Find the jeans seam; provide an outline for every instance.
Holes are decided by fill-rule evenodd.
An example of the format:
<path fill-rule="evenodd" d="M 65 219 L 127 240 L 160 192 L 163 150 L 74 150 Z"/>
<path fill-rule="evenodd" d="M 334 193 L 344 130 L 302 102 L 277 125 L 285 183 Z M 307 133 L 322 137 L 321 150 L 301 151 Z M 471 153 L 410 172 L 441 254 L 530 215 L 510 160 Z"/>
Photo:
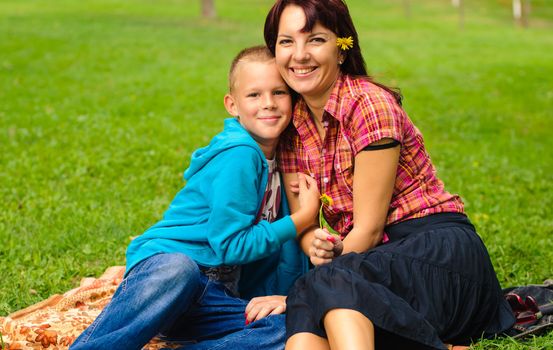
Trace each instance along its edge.
<path fill-rule="evenodd" d="M 127 277 L 123 279 L 120 286 L 121 290 L 120 294 L 126 293 L 127 289 L 127 285 L 128 279 L 133 278 L 133 275 L 142 271 L 146 265 L 151 265 L 152 263 L 150 259 L 151 258 L 147 258 L 133 268 L 130 273 Z M 105 312 L 110 306 L 110 302 L 102 311 L 89 327 L 87 328 L 85 336 L 83 338 L 83 343 L 87 342 L 93 334 L 98 325 L 102 320 L 106 312 Z"/>
<path fill-rule="evenodd" d="M 212 282 L 209 278 L 205 284 L 204 288 L 202 292 L 196 300 L 196 303 L 200 302 L 202 300 L 206 293 L 210 284 Z"/>
<path fill-rule="evenodd" d="M 127 279 L 125 277 L 121 283 L 121 288 L 122 292 L 126 292 L 127 283 Z"/>
<path fill-rule="evenodd" d="M 83 339 L 83 343 L 87 343 L 90 338 L 93 334 L 98 325 L 102 320 L 105 314 L 103 311 L 106 309 L 104 309 L 93 322 L 87 330 L 86 334 Z"/>

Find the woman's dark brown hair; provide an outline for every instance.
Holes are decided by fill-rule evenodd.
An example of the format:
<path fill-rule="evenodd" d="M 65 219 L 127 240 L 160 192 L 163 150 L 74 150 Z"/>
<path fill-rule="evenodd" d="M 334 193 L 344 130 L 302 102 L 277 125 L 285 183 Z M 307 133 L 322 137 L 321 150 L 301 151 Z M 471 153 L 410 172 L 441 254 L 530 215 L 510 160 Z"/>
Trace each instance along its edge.
<path fill-rule="evenodd" d="M 264 33 L 265 43 L 274 56 L 277 40 L 279 23 L 283 10 L 289 5 L 295 5 L 302 8 L 306 17 L 306 22 L 305 26 L 302 30 L 305 32 L 310 32 L 317 22 L 331 30 L 339 37 L 353 37 L 353 47 L 347 51 L 344 61 L 341 66 L 341 71 L 346 74 L 354 76 L 362 76 L 391 93 L 400 105 L 402 97 L 398 91 L 376 82 L 367 74 L 366 65 L 359 44 L 358 36 L 346 4 L 341 0 L 277 0 L 268 14 L 265 22 Z"/>

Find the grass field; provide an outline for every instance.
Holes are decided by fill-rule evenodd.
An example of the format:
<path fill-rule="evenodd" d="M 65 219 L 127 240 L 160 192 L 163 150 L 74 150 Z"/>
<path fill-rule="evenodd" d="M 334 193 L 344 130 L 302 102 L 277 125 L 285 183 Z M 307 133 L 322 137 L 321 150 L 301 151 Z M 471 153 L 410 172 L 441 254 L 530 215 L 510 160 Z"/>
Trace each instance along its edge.
<path fill-rule="evenodd" d="M 194 149 L 204 145 L 219 130 L 226 115 L 222 104 L 229 62 L 238 49 L 262 42 L 262 25 L 272 0 L 216 0 L 219 18 L 211 21 L 199 19 L 199 0 L 93 0 L 85 1 L 0 0 L 0 281 L 0 315 L 4 315 L 76 286 L 82 277 L 99 275 L 108 265 L 123 265 L 129 237 L 140 234 L 159 218 L 182 183 L 182 174 Z M 545 0 L 533 0 L 530 29 L 513 26 L 508 0 L 466 1 L 463 29 L 449 0 L 412 0 L 410 16 L 406 17 L 402 0 L 349 0 L 369 70 L 380 81 L 402 88 L 406 110 L 424 134 L 429 151 L 448 190 L 462 195 L 469 215 L 489 249 L 502 286 L 537 283 L 553 276 L 553 74 L 553 4 Z M 521 345 L 509 340 L 481 342 L 475 349 L 552 349 L 552 333 Z"/>

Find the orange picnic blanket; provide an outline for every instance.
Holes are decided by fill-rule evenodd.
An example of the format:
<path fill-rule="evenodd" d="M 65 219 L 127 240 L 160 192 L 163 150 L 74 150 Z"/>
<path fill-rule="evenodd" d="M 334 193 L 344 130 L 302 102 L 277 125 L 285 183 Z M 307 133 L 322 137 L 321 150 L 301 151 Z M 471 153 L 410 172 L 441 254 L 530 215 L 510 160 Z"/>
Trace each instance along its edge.
<path fill-rule="evenodd" d="M 93 321 L 109 302 L 122 279 L 125 270 L 125 266 L 115 266 L 108 268 L 100 278 L 85 278 L 81 281 L 80 286 L 61 295 L 57 294 L 45 300 L 4 317 L 0 317 L 0 329 L 6 350 L 36 350 L 40 349 L 61 350 L 67 349 L 74 341 Z M 142 349 L 147 350 L 157 350 L 163 348 L 176 348 L 179 344 L 171 344 L 155 338 Z"/>

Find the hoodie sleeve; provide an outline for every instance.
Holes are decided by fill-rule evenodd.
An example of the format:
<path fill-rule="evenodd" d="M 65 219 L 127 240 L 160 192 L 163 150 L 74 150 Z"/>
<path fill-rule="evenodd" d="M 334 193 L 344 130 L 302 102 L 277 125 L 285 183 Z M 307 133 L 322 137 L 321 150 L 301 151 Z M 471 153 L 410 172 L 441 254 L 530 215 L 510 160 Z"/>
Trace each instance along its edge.
<path fill-rule="evenodd" d="M 295 227 L 289 215 L 271 223 L 263 220 L 255 225 L 255 220 L 265 188 L 261 189 L 263 173 L 262 160 L 258 151 L 249 146 L 238 146 L 225 150 L 210 161 L 210 166 L 213 173 L 212 182 L 204 185 L 209 186 L 211 212 L 208 221 L 207 239 L 214 252 L 225 265 L 243 264 L 251 262 L 267 256 L 277 251 L 284 242 L 295 237 L 296 233 Z"/>

